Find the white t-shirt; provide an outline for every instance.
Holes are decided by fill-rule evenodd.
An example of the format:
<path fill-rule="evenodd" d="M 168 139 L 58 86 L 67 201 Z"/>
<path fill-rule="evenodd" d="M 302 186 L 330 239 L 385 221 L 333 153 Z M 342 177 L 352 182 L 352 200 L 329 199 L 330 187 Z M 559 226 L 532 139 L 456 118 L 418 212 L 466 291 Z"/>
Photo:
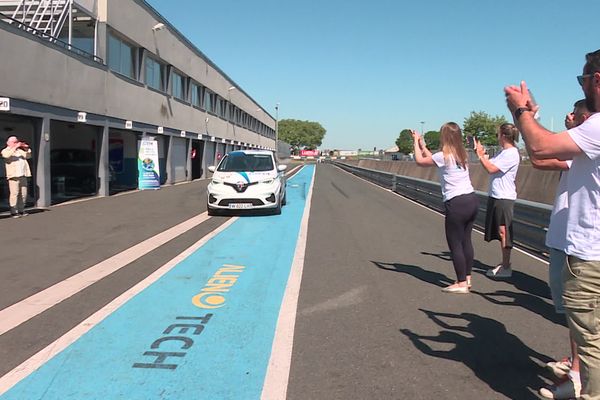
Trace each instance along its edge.
<path fill-rule="evenodd" d="M 499 172 L 491 174 L 488 195 L 496 199 L 503 199 L 516 200 L 517 196 L 515 182 L 520 160 L 519 150 L 515 147 L 511 147 L 507 149 L 503 149 L 496 157 L 490 159 L 490 162 L 499 169 Z"/>
<path fill-rule="evenodd" d="M 467 168 L 463 168 L 462 165 L 456 163 L 455 158 L 451 155 L 448 156 L 447 164 L 442 151 L 432 154 L 432 158 L 438 169 L 441 187 L 443 197 L 443 201 L 447 201 L 457 196 L 474 192 L 470 178 L 467 163 Z"/>
<path fill-rule="evenodd" d="M 546 237 L 546 246 L 563 251 L 566 246 L 566 237 L 568 213 L 568 194 L 567 189 L 569 170 L 565 170 L 561 172 L 560 180 L 557 187 L 556 194 Z M 570 169 L 572 161 L 565 161 Z"/>
<path fill-rule="evenodd" d="M 569 173 L 567 184 L 568 198 L 568 214 L 565 253 L 590 261 L 600 261 L 600 128 L 600 112 L 589 117 L 583 124 L 567 131 L 569 135 L 582 151 L 583 153 L 574 157 Z"/>

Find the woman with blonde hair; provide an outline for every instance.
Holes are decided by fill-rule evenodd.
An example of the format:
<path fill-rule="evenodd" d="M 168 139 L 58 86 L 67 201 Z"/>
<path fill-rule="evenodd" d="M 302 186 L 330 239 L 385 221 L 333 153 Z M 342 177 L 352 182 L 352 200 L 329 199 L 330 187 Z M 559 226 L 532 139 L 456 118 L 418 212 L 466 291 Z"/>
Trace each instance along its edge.
<path fill-rule="evenodd" d="M 502 262 L 495 267 L 487 271 L 486 275 L 493 278 L 509 278 L 512 274 L 510 259 L 513 240 L 513 215 L 514 203 L 517 197 L 515 181 L 520 161 L 520 155 L 515 143 L 519 140 L 519 132 L 515 125 L 510 123 L 504 123 L 498 129 L 497 136 L 499 144 L 503 150 L 493 158 L 489 159 L 481 143 L 476 140 L 476 152 L 483 167 L 490 175 L 488 198 L 485 227 L 485 241 L 499 240 L 502 253 Z"/>
<path fill-rule="evenodd" d="M 474 256 L 474 252 L 471 240 L 472 228 L 477 215 L 479 203 L 470 180 L 467 153 L 463 144 L 463 139 L 460 127 L 455 122 L 448 122 L 440 128 L 440 139 L 441 151 L 432 154 L 427 148 L 423 140 L 416 132 L 412 131 L 414 146 L 414 154 L 417 165 L 425 167 L 436 166 L 438 169 L 445 210 L 445 230 L 447 243 L 451 254 L 453 264 L 457 277 L 457 281 L 441 290 L 447 293 L 469 293 L 471 285 L 471 272 Z"/>

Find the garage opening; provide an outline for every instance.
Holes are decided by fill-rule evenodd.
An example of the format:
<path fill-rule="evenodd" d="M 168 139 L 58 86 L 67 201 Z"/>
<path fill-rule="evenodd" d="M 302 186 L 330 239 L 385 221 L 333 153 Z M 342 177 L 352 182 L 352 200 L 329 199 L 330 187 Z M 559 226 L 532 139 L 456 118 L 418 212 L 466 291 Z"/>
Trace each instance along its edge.
<path fill-rule="evenodd" d="M 69 200 L 97 195 L 99 185 L 98 174 L 98 164 L 100 128 L 92 126 L 58 121 L 51 121 L 50 126 L 50 165 L 51 187 L 51 204 L 57 204 Z"/>
<path fill-rule="evenodd" d="M 32 152 L 32 157 L 29 161 L 32 176 L 29 180 L 28 194 L 26 203 L 26 207 L 31 207 L 35 205 L 35 200 L 37 197 L 37 188 L 35 182 L 35 173 L 38 150 L 37 144 L 39 139 L 39 121 L 33 118 L 19 116 L 7 114 L 2 114 L 0 117 L 0 149 L 6 148 L 6 141 L 10 136 L 14 136 L 30 145 Z M 8 183 L 6 177 L 5 164 L 2 159 L 0 162 L 0 211 L 9 211 L 9 205 L 8 200 L 9 194 Z"/>

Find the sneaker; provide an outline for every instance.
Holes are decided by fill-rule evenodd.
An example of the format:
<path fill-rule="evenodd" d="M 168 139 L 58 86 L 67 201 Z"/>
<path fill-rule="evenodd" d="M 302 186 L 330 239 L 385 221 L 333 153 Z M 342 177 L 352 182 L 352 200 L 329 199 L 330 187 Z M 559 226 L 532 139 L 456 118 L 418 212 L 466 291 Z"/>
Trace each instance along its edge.
<path fill-rule="evenodd" d="M 512 271 L 511 267 L 507 268 L 503 268 L 501 264 L 494 268 L 490 269 L 486 272 L 486 276 L 493 278 L 510 278 L 512 275 Z"/>
<path fill-rule="evenodd" d="M 563 400 L 579 398 L 581 390 L 581 386 L 580 382 L 573 382 L 570 378 L 568 380 L 560 384 L 542 388 L 539 391 L 540 395 L 545 398 L 554 399 L 563 399 Z"/>
<path fill-rule="evenodd" d="M 20 215 L 18 214 L 11 214 L 11 217 L 14 218 L 20 218 Z"/>
<path fill-rule="evenodd" d="M 467 282 L 467 286 L 470 290 L 472 286 L 472 281 L 471 276 L 467 276 L 466 280 Z"/>
<path fill-rule="evenodd" d="M 546 363 L 546 368 L 550 369 L 555 376 L 559 378 L 563 378 L 566 377 L 570 370 L 572 365 L 572 358 L 568 357 L 558 361 L 554 361 Z"/>
<path fill-rule="evenodd" d="M 464 294 L 468 294 L 470 289 L 466 286 L 459 286 L 455 284 L 442 288 L 442 292 L 447 293 Z"/>
<path fill-rule="evenodd" d="M 20 215 L 22 217 L 23 217 L 30 215 L 26 212 L 21 212 Z"/>

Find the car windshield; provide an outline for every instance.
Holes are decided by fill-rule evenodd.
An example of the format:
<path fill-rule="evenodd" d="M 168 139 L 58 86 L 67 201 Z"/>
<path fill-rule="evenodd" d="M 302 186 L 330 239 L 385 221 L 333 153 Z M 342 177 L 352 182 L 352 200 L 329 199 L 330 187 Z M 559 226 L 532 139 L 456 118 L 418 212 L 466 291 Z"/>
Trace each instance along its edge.
<path fill-rule="evenodd" d="M 274 170 L 272 158 L 269 154 L 257 154 L 235 153 L 229 153 L 222 161 L 219 165 L 218 171 L 227 172 L 246 172 L 269 171 Z"/>

